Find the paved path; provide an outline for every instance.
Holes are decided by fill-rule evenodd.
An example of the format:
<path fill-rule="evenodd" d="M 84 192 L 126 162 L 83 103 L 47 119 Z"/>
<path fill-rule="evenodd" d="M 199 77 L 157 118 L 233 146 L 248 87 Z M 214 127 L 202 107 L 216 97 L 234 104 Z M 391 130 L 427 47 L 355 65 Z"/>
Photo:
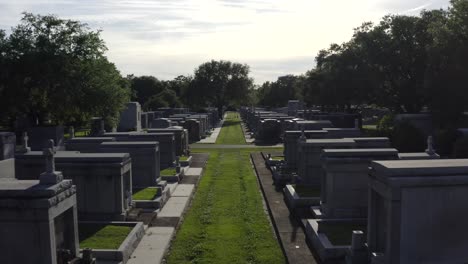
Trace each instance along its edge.
<path fill-rule="evenodd" d="M 193 144 L 189 146 L 192 149 L 238 149 L 249 148 L 254 149 L 273 148 L 278 148 L 283 147 L 283 144 L 271 145 L 261 146 L 263 145 L 247 145 L 249 144 L 241 145 L 229 145 L 215 144 L 207 145 L 209 144 L 204 145 L 200 144 Z"/>
<path fill-rule="evenodd" d="M 218 136 L 219 136 L 220 133 L 224 122 L 225 117 L 226 119 L 226 113 L 223 118 L 220 122 L 214 129 L 211 135 L 210 136 L 203 139 L 198 142 L 200 144 L 215 144 Z"/>
<path fill-rule="evenodd" d="M 201 176 L 204 167 L 208 158 L 209 154 L 192 154 L 192 162 L 191 166 L 188 170 L 190 175 L 184 177 L 182 181 L 178 184 L 171 185 L 171 196 L 159 213 L 155 221 L 146 229 L 145 234 L 138 246 L 133 253 L 127 264 L 157 264 L 162 263 L 164 257 L 175 234 L 178 227 L 182 221 L 186 211 L 189 206 L 195 190 Z"/>
<path fill-rule="evenodd" d="M 282 192 L 277 192 L 274 187 L 271 172 L 265 165 L 265 162 L 260 152 L 250 154 L 260 183 L 261 189 L 263 193 L 274 228 L 288 262 L 292 264 L 313 264 L 317 263 L 306 242 L 306 237 L 301 225 L 301 224 L 290 215 L 289 210 L 284 201 L 283 194 Z"/>

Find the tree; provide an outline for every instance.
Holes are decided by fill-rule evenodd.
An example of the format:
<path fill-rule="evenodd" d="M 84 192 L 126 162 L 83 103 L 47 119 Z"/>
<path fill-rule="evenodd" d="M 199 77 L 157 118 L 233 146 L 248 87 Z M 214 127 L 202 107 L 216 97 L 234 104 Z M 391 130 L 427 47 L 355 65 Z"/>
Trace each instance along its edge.
<path fill-rule="evenodd" d="M 14 118 L 18 115 L 24 114 L 30 117 L 33 122 L 37 121 L 42 124 L 49 118 L 56 124 L 77 124 L 85 122 L 93 116 L 99 115 L 105 117 L 111 125 L 115 124 L 121 111 L 129 99 L 129 90 L 127 82 L 123 79 L 114 64 L 110 63 L 103 54 L 107 49 L 103 41 L 100 37 L 100 31 L 92 31 L 84 24 L 77 21 L 61 19 L 55 16 L 44 16 L 25 13 L 18 27 L 12 28 L 12 32 L 7 38 L 3 32 L 0 36 L 0 42 L 2 69 L 2 83 L 0 91 L 0 114 L 4 118 Z"/>
<path fill-rule="evenodd" d="M 234 63 L 229 61 L 215 61 L 214 60 L 201 64 L 195 71 L 194 78 L 187 92 L 187 98 L 190 98 L 189 103 L 193 108 L 197 108 L 210 105 L 215 105 L 221 115 L 224 106 L 241 104 L 247 100 L 249 89 L 253 84 L 252 80 L 249 76 L 249 67 L 245 64 Z"/>
<path fill-rule="evenodd" d="M 132 99 L 138 101 L 143 106 L 151 97 L 156 95 L 163 91 L 165 87 L 165 83 L 152 76 L 142 76 L 138 77 L 130 76 L 127 78 L 130 80 L 132 93 L 134 94 Z"/>
<path fill-rule="evenodd" d="M 151 111 L 161 107 L 168 107 L 177 108 L 182 106 L 182 104 L 174 91 L 169 89 L 164 89 L 163 91 L 158 94 L 153 96 L 148 99 L 143 107 L 146 110 Z"/>

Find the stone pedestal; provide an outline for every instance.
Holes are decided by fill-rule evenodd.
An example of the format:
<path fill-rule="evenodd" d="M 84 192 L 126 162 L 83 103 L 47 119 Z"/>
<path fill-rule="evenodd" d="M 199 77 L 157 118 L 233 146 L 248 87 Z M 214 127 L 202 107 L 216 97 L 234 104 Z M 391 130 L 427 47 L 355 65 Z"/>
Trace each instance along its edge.
<path fill-rule="evenodd" d="M 16 137 L 15 133 L 11 132 L 0 132 L 0 160 L 11 159 L 9 158 L 14 158 L 14 156 L 16 145 Z"/>

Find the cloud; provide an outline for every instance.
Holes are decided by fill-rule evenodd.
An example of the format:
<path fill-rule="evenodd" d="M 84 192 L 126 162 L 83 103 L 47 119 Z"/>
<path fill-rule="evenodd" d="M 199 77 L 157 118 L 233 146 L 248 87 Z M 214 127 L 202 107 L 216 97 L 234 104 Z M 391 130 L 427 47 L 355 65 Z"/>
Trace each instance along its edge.
<path fill-rule="evenodd" d="M 332 43 L 339 43 L 349 40 L 355 27 L 366 21 L 377 21 L 383 16 L 390 13 L 409 14 L 417 14 L 421 9 L 447 7 L 450 0 L 357 0 L 353 1 L 341 0 L 163 0 L 0 0 L 0 27 L 6 29 L 19 23 L 22 11 L 44 14 L 56 14 L 62 17 L 81 21 L 89 24 L 92 29 L 103 29 L 102 35 L 109 49 L 107 55 L 124 74 L 151 75 L 164 79 L 170 79 L 182 74 L 192 74 L 195 67 L 209 59 L 225 59 L 249 64 L 257 84 L 267 80 L 273 80 L 282 75 L 303 73 L 314 66 L 314 57 L 320 49 L 326 48 Z"/>

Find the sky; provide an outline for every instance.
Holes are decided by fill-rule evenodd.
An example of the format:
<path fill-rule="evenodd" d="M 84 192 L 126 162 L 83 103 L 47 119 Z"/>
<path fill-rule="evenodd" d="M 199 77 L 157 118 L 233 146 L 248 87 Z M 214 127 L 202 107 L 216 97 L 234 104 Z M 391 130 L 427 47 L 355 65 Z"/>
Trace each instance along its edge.
<path fill-rule="evenodd" d="M 212 60 L 227 60 L 249 64 L 251 71 L 251 75 L 258 85 L 266 81 L 274 81 L 280 76 L 291 74 L 301 74 L 313 68 L 315 64 L 314 59 L 319 50 L 328 48 L 330 44 L 348 41 L 351 37 L 354 29 L 366 21 L 378 22 L 382 17 L 388 14 L 417 15 L 423 9 L 447 8 L 450 0 L 249 0 L 54 0 L 0 0 L 0 28 L 8 31 L 19 23 L 23 11 L 44 15 L 50 14 L 87 23 L 92 30 L 102 30 L 101 35 L 108 47 L 107 56 L 123 74 L 152 75 L 160 79 L 168 80 L 180 75 L 192 75 L 196 67 L 204 62 Z"/>

